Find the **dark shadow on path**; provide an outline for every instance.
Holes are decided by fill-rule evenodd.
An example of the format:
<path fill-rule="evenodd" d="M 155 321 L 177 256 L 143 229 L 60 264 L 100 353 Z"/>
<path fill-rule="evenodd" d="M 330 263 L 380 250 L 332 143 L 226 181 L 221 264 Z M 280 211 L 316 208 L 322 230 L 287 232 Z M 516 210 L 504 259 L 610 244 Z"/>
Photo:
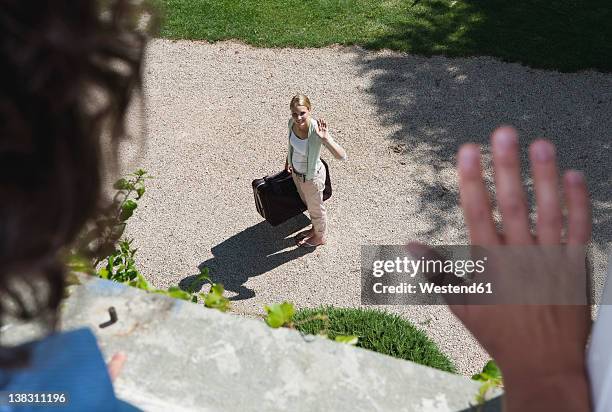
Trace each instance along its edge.
<path fill-rule="evenodd" d="M 418 188 L 413 194 L 419 204 L 419 216 L 429 224 L 428 229 L 418 235 L 425 241 L 434 237 L 450 225 L 462 232 L 456 185 L 442 171 L 455 168 L 455 155 L 461 144 L 469 142 L 480 143 L 488 152 L 489 136 L 495 126 L 506 123 L 516 126 L 521 136 L 522 168 L 533 206 L 533 192 L 528 176 L 527 146 L 537 137 L 549 138 L 557 146 L 560 169 L 579 169 L 585 173 L 592 198 L 594 224 L 593 241 L 602 250 L 612 239 L 612 139 L 612 78 L 608 74 L 593 73 L 588 76 L 580 74 L 562 74 L 526 68 L 518 65 L 502 64 L 491 59 L 450 59 L 441 57 L 427 58 L 397 53 L 383 56 L 364 53 L 355 60 L 362 75 L 371 79 L 371 86 L 367 91 L 375 101 L 379 121 L 394 130 L 388 145 L 401 149 L 397 156 L 399 168 L 409 168 L 416 163 L 428 167 L 439 177 L 432 180 L 416 176 Z"/>
<path fill-rule="evenodd" d="M 211 250 L 214 256 L 197 266 L 201 269 L 208 266 L 213 281 L 223 284 L 226 290 L 238 294 L 229 300 L 241 300 L 250 298 L 255 295 L 254 291 L 243 285 L 249 278 L 263 274 L 283 264 L 313 251 L 314 249 L 299 248 L 295 246 L 293 237 L 287 238 L 291 234 L 306 227 L 311 222 L 303 213 L 276 227 L 271 226 L 268 222 L 264 221 L 246 229 L 215 246 Z M 185 289 L 196 279 L 197 275 L 193 275 L 180 280 L 179 288 Z M 197 285 L 196 290 L 200 290 L 203 285 Z"/>

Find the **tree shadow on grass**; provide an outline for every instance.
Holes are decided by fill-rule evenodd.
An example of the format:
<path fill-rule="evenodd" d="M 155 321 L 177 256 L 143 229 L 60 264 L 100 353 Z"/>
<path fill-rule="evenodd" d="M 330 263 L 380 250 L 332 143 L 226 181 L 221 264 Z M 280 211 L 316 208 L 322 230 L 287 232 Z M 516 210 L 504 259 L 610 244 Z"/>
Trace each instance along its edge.
<path fill-rule="evenodd" d="M 236 293 L 230 300 L 241 300 L 250 298 L 255 295 L 254 291 L 243 285 L 249 278 L 260 275 L 315 250 L 297 247 L 296 248 L 293 237 L 287 238 L 291 234 L 306 227 L 311 221 L 303 213 L 274 228 L 266 220 L 248 228 L 215 246 L 211 250 L 215 257 L 198 264 L 199 269 L 208 268 L 213 281 L 222 284 L 226 290 Z M 184 290 L 191 285 L 198 275 L 191 275 L 181 280 L 178 286 Z M 203 284 L 194 285 L 196 291 L 201 289 Z"/>
<path fill-rule="evenodd" d="M 500 0 L 460 0 L 456 1 L 442 0 L 417 0 L 414 7 L 408 7 L 406 23 L 387 24 L 389 33 L 369 42 L 365 47 L 376 48 L 391 48 L 417 54 L 428 55 L 443 54 L 449 56 L 489 55 L 511 62 L 521 62 L 532 67 L 570 71 L 592 68 L 604 71 L 612 71 L 612 12 L 612 4 L 607 0 L 588 1 L 584 0 L 569 1 L 521 0 L 512 1 Z"/>

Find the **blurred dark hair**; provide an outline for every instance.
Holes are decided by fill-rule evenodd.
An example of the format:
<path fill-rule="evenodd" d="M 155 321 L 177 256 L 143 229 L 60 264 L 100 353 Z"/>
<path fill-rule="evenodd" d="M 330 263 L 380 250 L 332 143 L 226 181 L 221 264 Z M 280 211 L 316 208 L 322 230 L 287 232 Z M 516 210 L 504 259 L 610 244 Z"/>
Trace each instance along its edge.
<path fill-rule="evenodd" d="M 94 0 L 35 2 L 19 0 L 0 0 L 0 161 L 0 313 L 3 323 L 9 315 L 23 321 L 38 320 L 51 330 L 55 328 L 58 307 L 64 291 L 64 266 L 60 253 L 72 243 L 84 224 L 98 211 L 102 176 L 102 136 L 108 141 L 111 161 L 117 161 L 117 141 L 125 136 L 125 115 L 134 92 L 141 91 L 141 73 L 146 37 L 136 26 L 142 22 L 144 7 L 123 0 L 98 2 Z M 3 348 L 0 354 L 0 367 L 21 366 L 27 358 Z"/>

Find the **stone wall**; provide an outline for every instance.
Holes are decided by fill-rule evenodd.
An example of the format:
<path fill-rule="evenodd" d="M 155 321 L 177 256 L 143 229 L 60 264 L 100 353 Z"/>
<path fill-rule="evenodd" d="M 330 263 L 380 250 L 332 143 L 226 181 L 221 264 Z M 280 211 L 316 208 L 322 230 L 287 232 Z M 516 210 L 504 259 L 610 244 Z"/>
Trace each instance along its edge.
<path fill-rule="evenodd" d="M 147 411 L 434 411 L 438 412 L 469 410 L 479 387 L 478 383 L 467 378 L 317 337 L 305 336 L 294 330 L 270 328 L 261 321 L 227 314 L 185 301 L 177 300 L 91 277 L 82 277 L 80 285 L 70 286 L 70 297 L 63 303 L 61 329 L 68 330 L 84 326 L 92 328 L 107 359 L 119 350 L 127 353 L 128 359 L 115 385 L 117 395 Z M 16 341 L 26 339 L 34 333 L 30 327 L 15 327 L 6 329 L 3 337 Z M 109 307 L 115 308 L 118 320 L 104 329 L 98 326 L 109 320 Z M 499 397 L 482 410 L 499 410 Z"/>

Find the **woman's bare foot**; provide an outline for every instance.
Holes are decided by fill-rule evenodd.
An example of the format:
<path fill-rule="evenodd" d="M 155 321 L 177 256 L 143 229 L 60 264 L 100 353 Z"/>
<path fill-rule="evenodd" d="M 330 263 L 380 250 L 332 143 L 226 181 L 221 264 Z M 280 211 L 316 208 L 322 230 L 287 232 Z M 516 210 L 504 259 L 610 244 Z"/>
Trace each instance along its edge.
<path fill-rule="evenodd" d="M 316 235 L 312 235 L 312 236 L 304 238 L 297 243 L 298 248 L 299 247 L 303 247 L 310 248 L 325 244 L 326 243 L 326 239 L 322 236 Z"/>
<path fill-rule="evenodd" d="M 298 233 L 295 237 L 296 244 L 302 240 L 308 237 L 312 237 L 314 234 L 314 228 L 312 228 Z"/>

